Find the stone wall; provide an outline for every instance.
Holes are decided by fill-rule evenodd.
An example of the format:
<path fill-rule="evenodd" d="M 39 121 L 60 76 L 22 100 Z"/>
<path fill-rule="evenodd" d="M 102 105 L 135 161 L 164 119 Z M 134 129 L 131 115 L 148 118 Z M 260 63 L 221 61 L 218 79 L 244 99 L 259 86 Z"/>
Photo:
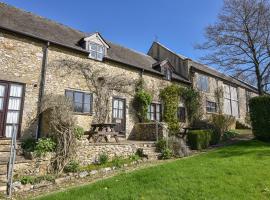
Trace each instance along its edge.
<path fill-rule="evenodd" d="M 222 89 L 224 84 L 222 80 L 214 77 L 205 75 L 206 76 L 208 77 L 209 83 L 209 91 L 205 92 L 203 91 L 201 92 L 202 96 L 202 100 L 201 102 L 202 108 L 201 106 L 203 113 L 204 113 L 203 118 L 207 118 L 211 116 L 211 113 L 208 113 L 206 110 L 206 103 L 207 99 L 209 101 L 216 102 L 215 94 L 214 93 L 216 89 L 216 88 L 221 87 Z M 236 118 L 237 120 L 243 122 L 241 123 L 245 123 L 245 121 L 247 114 L 247 110 L 246 93 L 246 89 L 245 89 L 241 87 L 237 87 L 238 92 L 239 108 L 239 117 Z M 197 89 L 197 85 L 198 73 L 194 73 L 193 76 L 193 87 Z M 252 96 L 256 96 L 256 94 L 252 92 Z M 221 106 L 223 110 L 223 105 L 221 105 Z"/>
<path fill-rule="evenodd" d="M 133 140 L 144 141 L 157 141 L 157 138 L 162 138 L 167 137 L 168 133 L 166 123 L 138 123 L 136 124 L 135 124 L 133 129 L 129 137 L 129 139 Z"/>

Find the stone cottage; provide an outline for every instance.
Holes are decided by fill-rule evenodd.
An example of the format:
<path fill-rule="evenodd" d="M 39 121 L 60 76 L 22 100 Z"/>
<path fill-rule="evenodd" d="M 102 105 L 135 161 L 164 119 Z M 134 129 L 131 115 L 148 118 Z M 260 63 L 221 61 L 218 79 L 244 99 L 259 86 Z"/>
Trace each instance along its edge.
<path fill-rule="evenodd" d="M 95 114 L 94 104 L 95 97 L 85 77 L 80 73 L 65 67 L 60 67 L 56 63 L 63 63 L 67 61 L 88 66 L 94 71 L 98 71 L 113 78 L 122 77 L 134 83 L 126 86 L 133 93 L 113 93 L 110 97 L 109 121 L 117 123 L 118 130 L 127 138 L 137 120 L 132 107 L 132 101 L 136 81 L 143 77 L 147 89 L 153 94 L 153 101 L 149 109 L 149 119 L 155 121 L 162 121 L 162 104 L 159 99 L 159 90 L 173 83 L 177 84 L 183 87 L 194 87 L 204 93 L 203 104 L 205 114 L 217 112 L 217 106 L 213 93 L 216 87 L 224 87 L 224 113 L 235 116 L 239 120 L 244 122 L 248 108 L 247 100 L 256 93 L 256 88 L 243 82 L 227 76 L 215 70 L 176 53 L 157 42 L 153 42 L 147 54 L 138 52 L 111 42 L 103 38 L 100 33 L 87 34 L 63 25 L 7 5 L 0 2 L 0 138 L 11 138 L 12 124 L 15 124 L 20 138 L 25 134 L 40 135 L 41 120 L 34 120 L 40 108 L 40 101 L 46 95 L 56 94 L 65 95 L 71 99 L 74 105 L 74 113 L 80 126 L 88 130 Z M 184 105 L 179 101 L 179 121 L 184 122 L 186 114 Z"/>

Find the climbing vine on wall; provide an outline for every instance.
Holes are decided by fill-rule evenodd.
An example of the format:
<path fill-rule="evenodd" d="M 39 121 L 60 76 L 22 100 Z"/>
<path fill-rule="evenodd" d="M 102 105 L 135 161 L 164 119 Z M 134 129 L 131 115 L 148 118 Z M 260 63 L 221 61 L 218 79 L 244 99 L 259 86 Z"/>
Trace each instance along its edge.
<path fill-rule="evenodd" d="M 134 97 L 133 106 L 136 112 L 136 114 L 139 120 L 139 122 L 146 122 L 148 121 L 147 117 L 148 107 L 151 103 L 152 102 L 152 98 L 151 94 L 147 92 L 144 88 L 144 82 L 142 78 L 137 82 L 136 87 L 136 92 Z"/>
<path fill-rule="evenodd" d="M 178 132 L 179 132 L 180 127 L 179 124 L 177 117 L 177 111 L 179 104 L 180 100 L 181 88 L 178 86 L 174 84 L 169 86 L 168 86 L 160 91 L 160 97 L 163 103 L 164 107 L 163 118 L 166 123 L 167 121 L 169 131 L 172 135 Z"/>
<path fill-rule="evenodd" d="M 187 112 L 188 121 L 191 125 L 197 120 L 201 119 L 202 114 L 201 107 L 201 97 L 200 92 L 195 90 L 192 88 L 183 88 L 181 92 L 181 96 L 184 102 Z"/>

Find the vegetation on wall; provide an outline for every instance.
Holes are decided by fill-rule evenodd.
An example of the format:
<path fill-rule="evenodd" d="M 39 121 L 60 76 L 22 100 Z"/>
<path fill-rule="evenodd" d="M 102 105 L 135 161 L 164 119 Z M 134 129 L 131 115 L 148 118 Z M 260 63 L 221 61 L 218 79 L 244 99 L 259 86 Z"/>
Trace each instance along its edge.
<path fill-rule="evenodd" d="M 270 141 L 270 96 L 265 96 L 267 95 L 263 96 L 260 96 L 252 98 L 251 98 L 249 103 L 250 107 L 250 116 L 252 127 L 253 134 L 254 134 L 257 139 L 265 141 Z"/>
<path fill-rule="evenodd" d="M 141 122 L 146 122 L 148 121 L 147 116 L 148 108 L 152 101 L 152 97 L 151 94 L 144 89 L 144 82 L 143 78 L 140 78 L 138 82 L 136 84 L 136 92 L 133 101 L 133 106 L 136 112 L 136 116 L 138 117 L 140 123 Z"/>
<path fill-rule="evenodd" d="M 177 111 L 179 104 L 180 100 L 181 88 L 178 86 L 174 84 L 171 85 L 166 87 L 167 88 L 162 89 L 160 93 L 160 97 L 164 105 L 164 109 L 163 116 L 164 121 L 168 123 L 168 127 L 169 131 L 170 134 L 174 134 L 180 131 L 178 130 L 180 129 L 177 117 Z"/>
<path fill-rule="evenodd" d="M 181 91 L 181 96 L 184 101 L 187 112 L 187 115 L 189 123 L 192 125 L 195 121 L 200 119 L 202 115 L 201 108 L 201 97 L 200 93 L 192 88 L 183 88 Z"/>

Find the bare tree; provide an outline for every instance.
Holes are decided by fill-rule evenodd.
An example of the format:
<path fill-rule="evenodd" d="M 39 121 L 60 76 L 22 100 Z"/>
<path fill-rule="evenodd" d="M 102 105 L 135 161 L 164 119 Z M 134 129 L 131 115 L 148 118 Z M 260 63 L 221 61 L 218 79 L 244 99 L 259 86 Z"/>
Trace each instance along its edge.
<path fill-rule="evenodd" d="M 256 85 L 258 89 L 258 93 L 261 95 L 269 88 L 270 80 L 270 8 L 269 1 L 265 0 L 224 0 L 224 5 L 219 15 L 216 23 L 207 27 L 205 35 L 207 39 L 205 43 L 197 46 L 197 48 L 210 51 L 201 59 L 209 64 L 212 64 L 218 66 L 231 75 L 235 77 Z"/>
<path fill-rule="evenodd" d="M 52 65 L 65 72 L 62 76 L 65 76 L 74 72 L 81 74 L 84 78 L 89 89 L 95 95 L 94 102 L 94 121 L 98 123 L 102 123 L 110 121 L 109 120 L 110 106 L 110 99 L 113 95 L 114 92 L 131 95 L 134 94 L 135 86 L 135 80 L 128 78 L 124 73 L 114 74 L 110 71 L 103 67 L 97 66 L 88 62 L 80 60 L 63 59 L 59 60 L 53 62 Z"/>

